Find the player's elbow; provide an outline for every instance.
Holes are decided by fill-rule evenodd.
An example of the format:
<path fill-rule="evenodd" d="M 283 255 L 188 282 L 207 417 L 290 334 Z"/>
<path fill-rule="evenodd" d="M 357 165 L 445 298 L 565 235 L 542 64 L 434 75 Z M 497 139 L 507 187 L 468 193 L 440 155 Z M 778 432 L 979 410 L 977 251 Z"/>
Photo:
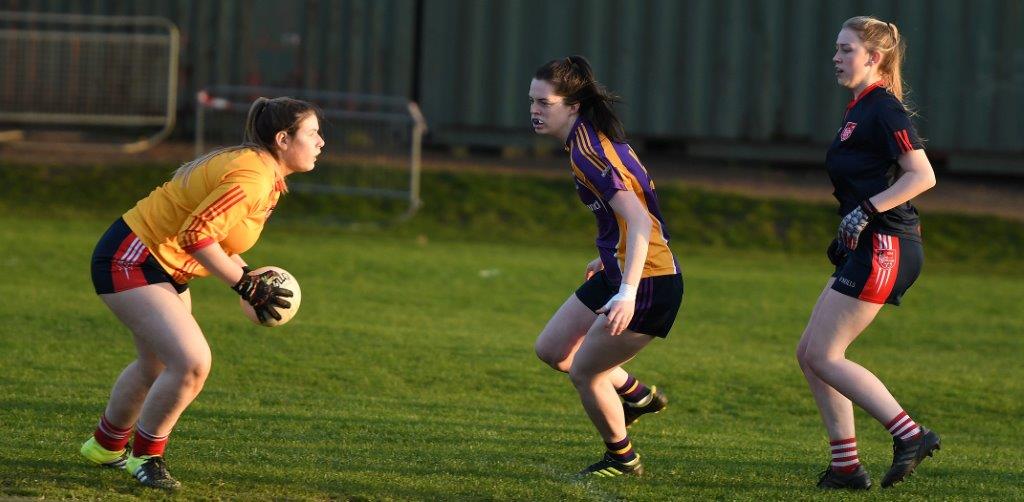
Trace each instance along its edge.
<path fill-rule="evenodd" d="M 928 191 L 936 185 L 936 178 L 934 174 L 931 170 L 927 170 L 918 174 L 915 180 L 917 192 L 919 194 Z"/>
<path fill-rule="evenodd" d="M 924 181 L 925 185 L 925 189 L 930 189 L 936 186 L 937 183 L 937 179 L 933 171 L 929 170 L 926 176 Z"/>

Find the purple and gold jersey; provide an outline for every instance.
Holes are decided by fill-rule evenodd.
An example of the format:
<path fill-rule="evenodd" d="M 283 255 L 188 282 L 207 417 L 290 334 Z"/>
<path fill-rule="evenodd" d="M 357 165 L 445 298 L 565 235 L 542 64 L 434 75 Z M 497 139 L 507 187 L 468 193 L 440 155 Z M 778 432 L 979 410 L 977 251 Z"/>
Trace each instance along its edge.
<path fill-rule="evenodd" d="M 609 203 L 613 196 L 620 191 L 632 191 L 647 210 L 652 224 L 648 251 L 641 278 L 675 274 L 679 273 L 679 268 L 668 245 L 669 236 L 659 209 L 653 181 L 629 145 L 615 142 L 594 128 L 588 121 L 581 117 L 573 126 L 566 143 L 579 199 L 594 213 L 597 220 L 598 234 L 595 241 L 607 277 L 617 285 L 620 281 L 625 263 L 626 241 L 628 233 L 626 220 L 614 212 Z"/>

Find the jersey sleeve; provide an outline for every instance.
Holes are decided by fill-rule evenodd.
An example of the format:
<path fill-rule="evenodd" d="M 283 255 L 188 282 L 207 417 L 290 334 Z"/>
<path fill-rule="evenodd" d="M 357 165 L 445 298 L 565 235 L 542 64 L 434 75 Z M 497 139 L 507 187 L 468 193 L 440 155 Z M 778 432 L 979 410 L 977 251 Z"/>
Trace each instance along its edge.
<path fill-rule="evenodd" d="M 917 149 L 923 149 L 923 143 L 917 134 L 905 108 L 896 102 L 883 106 L 879 114 L 879 130 L 883 137 L 883 142 L 886 146 L 886 152 L 890 158 L 895 159 L 904 153 Z"/>
<path fill-rule="evenodd" d="M 617 192 L 631 189 L 628 180 L 624 179 L 618 171 L 606 157 L 597 150 L 590 148 L 588 144 L 580 144 L 574 153 L 573 160 L 588 182 L 605 201 L 610 201 Z"/>
<path fill-rule="evenodd" d="M 228 173 L 203 201 L 199 204 L 182 225 L 177 235 L 178 243 L 186 253 L 191 253 L 223 240 L 234 226 L 254 211 L 261 200 L 265 198 L 269 192 L 266 180 L 257 172 L 241 169 Z"/>

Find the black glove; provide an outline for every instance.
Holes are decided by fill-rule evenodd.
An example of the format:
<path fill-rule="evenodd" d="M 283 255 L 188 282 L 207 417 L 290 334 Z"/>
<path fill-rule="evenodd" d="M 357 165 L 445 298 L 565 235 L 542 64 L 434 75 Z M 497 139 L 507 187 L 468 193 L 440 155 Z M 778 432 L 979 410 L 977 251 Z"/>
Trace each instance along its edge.
<path fill-rule="evenodd" d="M 848 254 L 848 250 L 844 245 L 840 243 L 838 239 L 834 239 L 829 246 L 826 252 L 828 258 L 831 263 L 837 267 L 842 265 L 845 261 Z"/>
<path fill-rule="evenodd" d="M 855 208 L 846 215 L 842 220 L 839 226 L 837 239 L 850 250 L 855 250 L 858 242 L 860 233 L 866 228 L 872 217 L 878 213 L 876 209 L 869 199 L 865 199 Z"/>
<path fill-rule="evenodd" d="M 265 322 L 268 316 L 280 321 L 281 315 L 277 312 L 276 307 L 290 308 L 292 304 L 283 298 L 292 297 L 293 291 L 275 286 L 276 280 L 280 275 L 271 269 L 258 275 L 243 274 L 242 278 L 231 288 L 253 307 L 258 318 L 261 323 Z"/>

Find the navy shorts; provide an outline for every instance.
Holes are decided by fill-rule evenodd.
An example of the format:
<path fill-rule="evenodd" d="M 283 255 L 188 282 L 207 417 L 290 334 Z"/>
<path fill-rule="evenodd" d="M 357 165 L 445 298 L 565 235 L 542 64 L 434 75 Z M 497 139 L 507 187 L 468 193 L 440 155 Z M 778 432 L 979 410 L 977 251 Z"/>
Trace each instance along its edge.
<path fill-rule="evenodd" d="M 643 278 L 638 284 L 634 315 L 627 328 L 634 332 L 662 338 L 667 336 L 675 320 L 680 307 L 684 288 L 681 274 Z M 603 271 L 595 274 L 575 291 L 576 297 L 593 312 L 600 309 L 618 292 L 619 284 L 612 284 Z"/>
<path fill-rule="evenodd" d="M 848 255 L 845 260 L 836 267 L 832 289 L 846 295 L 871 303 L 899 305 L 904 294 L 916 280 L 922 268 L 924 258 L 922 244 L 918 241 L 897 236 L 866 231 L 861 236 L 856 250 Z"/>
<path fill-rule="evenodd" d="M 94 288 L 97 294 L 107 294 L 120 292 L 151 284 L 170 283 L 180 295 L 189 288 L 186 284 L 179 284 L 174 281 L 132 231 L 123 219 L 119 218 L 108 229 L 98 242 L 92 257 L 91 271 Z"/>

